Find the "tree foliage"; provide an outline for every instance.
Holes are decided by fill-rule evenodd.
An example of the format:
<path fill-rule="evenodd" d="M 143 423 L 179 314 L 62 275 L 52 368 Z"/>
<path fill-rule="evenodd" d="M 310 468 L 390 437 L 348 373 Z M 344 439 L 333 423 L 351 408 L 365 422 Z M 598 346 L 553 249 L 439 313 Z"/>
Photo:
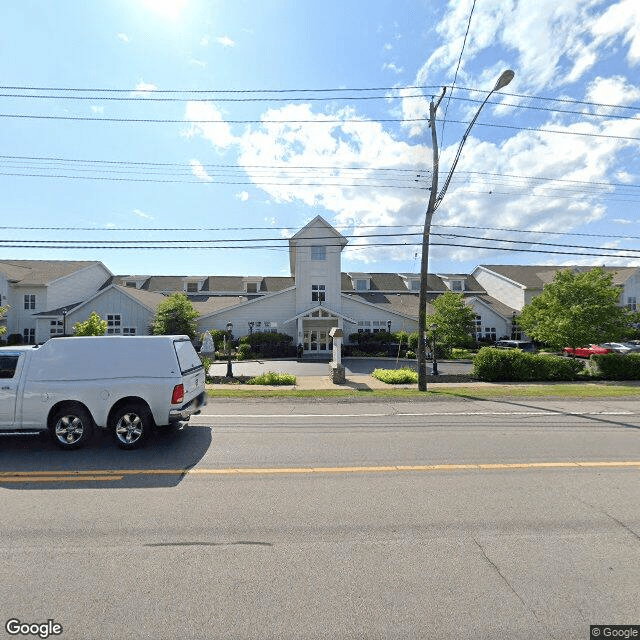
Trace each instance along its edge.
<path fill-rule="evenodd" d="M 90 314 L 87 320 L 79 322 L 74 325 L 74 331 L 76 336 L 104 336 L 107 330 L 107 321 L 102 319 L 95 311 Z"/>
<path fill-rule="evenodd" d="M 437 324 L 436 336 L 437 342 L 445 346 L 447 350 L 456 347 L 465 347 L 470 345 L 473 340 L 472 336 L 475 326 L 475 310 L 471 307 L 464 304 L 463 294 L 447 291 L 436 298 L 432 303 L 435 310 L 433 314 L 427 315 L 427 327 L 432 324 Z"/>
<path fill-rule="evenodd" d="M 587 272 L 575 273 L 571 269 L 562 270 L 557 273 L 553 282 L 545 286 L 542 294 L 533 299 L 523 310 L 518 323 L 527 335 L 537 341 L 545 343 L 557 349 L 568 347 L 576 348 L 592 343 L 615 340 L 623 336 L 627 331 L 630 318 L 629 310 L 618 305 L 621 290 L 613 284 L 613 275 L 604 271 L 600 266 Z"/>
<path fill-rule="evenodd" d="M 185 293 L 174 293 L 168 297 L 158 305 L 157 312 L 152 325 L 152 331 L 154 335 L 186 335 L 193 339 L 196 335 L 196 319 L 199 315 L 188 298 Z"/>
<path fill-rule="evenodd" d="M 9 308 L 8 304 L 7 306 L 0 307 L 0 319 L 4 319 L 5 316 Z M 0 335 L 4 335 L 5 334 L 7 330 L 6 326 L 0 326 Z"/>

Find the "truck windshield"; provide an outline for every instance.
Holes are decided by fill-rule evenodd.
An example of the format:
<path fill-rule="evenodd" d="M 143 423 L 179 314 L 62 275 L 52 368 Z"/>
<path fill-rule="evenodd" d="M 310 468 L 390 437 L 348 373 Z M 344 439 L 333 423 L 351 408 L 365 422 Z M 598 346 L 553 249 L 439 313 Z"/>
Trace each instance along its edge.
<path fill-rule="evenodd" d="M 183 374 L 201 367 L 203 366 L 197 353 L 190 340 L 181 340 L 173 342 L 175 347 L 181 371 Z"/>

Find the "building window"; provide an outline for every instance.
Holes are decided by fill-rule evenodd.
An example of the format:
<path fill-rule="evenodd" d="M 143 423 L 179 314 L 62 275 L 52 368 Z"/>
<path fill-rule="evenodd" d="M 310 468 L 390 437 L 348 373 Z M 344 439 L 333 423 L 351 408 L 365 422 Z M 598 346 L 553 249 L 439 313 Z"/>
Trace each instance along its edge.
<path fill-rule="evenodd" d="M 475 318 L 475 338 L 479 340 L 482 336 L 482 319 L 480 315 L 476 315 Z"/>
<path fill-rule="evenodd" d="M 315 245 L 311 247 L 311 260 L 326 260 L 326 247 L 323 245 Z"/>
<path fill-rule="evenodd" d="M 497 332 L 495 327 L 491 328 L 492 327 L 485 327 L 484 331 L 484 335 L 485 339 L 488 339 L 492 341 L 496 341 L 497 339 Z"/>
<path fill-rule="evenodd" d="M 361 291 L 369 290 L 368 289 L 368 281 L 364 279 L 360 279 L 356 280 L 356 290 Z"/>
<path fill-rule="evenodd" d="M 28 329 L 24 329 L 23 332 L 23 340 L 24 344 L 35 344 L 35 328 L 30 328 Z"/>
<path fill-rule="evenodd" d="M 630 310 L 635 311 L 637 310 L 636 297 L 628 297 L 627 302 L 627 306 Z"/>
<path fill-rule="evenodd" d="M 257 293 L 257 283 L 248 283 L 250 282 L 246 283 L 246 292 L 249 293 Z"/>
<path fill-rule="evenodd" d="M 419 291 L 420 289 L 420 280 L 414 280 L 416 279 L 412 280 L 411 279 L 410 286 L 411 290 L 414 291 Z"/>
<path fill-rule="evenodd" d="M 189 293 L 194 293 L 198 292 L 198 283 L 196 282 L 187 282 L 186 285 L 186 291 Z"/>
<path fill-rule="evenodd" d="M 36 307 L 36 295 L 32 294 L 25 294 L 24 297 L 24 309 L 27 310 L 34 310 Z"/>
<path fill-rule="evenodd" d="M 122 335 L 129 336 L 137 335 L 136 334 L 136 328 L 134 327 L 126 327 L 122 328 Z"/>
<path fill-rule="evenodd" d="M 325 302 L 326 296 L 325 285 L 312 285 L 312 302 Z"/>
<path fill-rule="evenodd" d="M 454 291 L 462 291 L 463 289 L 463 284 L 461 280 L 453 280 L 451 283 L 451 290 Z"/>
<path fill-rule="evenodd" d="M 133 288 L 137 288 L 137 285 L 135 281 L 126 281 L 125 284 L 126 287 Z"/>
<path fill-rule="evenodd" d="M 63 333 L 63 322 L 61 321 L 53 320 L 51 321 L 50 322 L 50 334 L 51 336 L 58 335 L 62 335 Z"/>
<path fill-rule="evenodd" d="M 121 314 L 107 314 L 107 334 L 121 334 Z"/>

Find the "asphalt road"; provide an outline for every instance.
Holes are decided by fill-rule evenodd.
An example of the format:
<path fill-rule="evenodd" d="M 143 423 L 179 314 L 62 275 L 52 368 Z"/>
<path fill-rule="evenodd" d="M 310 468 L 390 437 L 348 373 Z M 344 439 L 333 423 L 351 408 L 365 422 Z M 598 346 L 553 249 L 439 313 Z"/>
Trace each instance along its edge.
<path fill-rule="evenodd" d="M 640 624 L 640 402 L 621 400 L 568 402 L 539 400 L 495 401 L 214 401 L 185 430 L 157 435 L 144 450 L 122 453 L 107 439 L 97 439 L 82 452 L 62 452 L 40 438 L 1 440 L 0 599 L 2 621 L 42 622 L 51 619 L 63 626 L 62 638 L 367 638 L 589 638 L 589 624 Z"/>

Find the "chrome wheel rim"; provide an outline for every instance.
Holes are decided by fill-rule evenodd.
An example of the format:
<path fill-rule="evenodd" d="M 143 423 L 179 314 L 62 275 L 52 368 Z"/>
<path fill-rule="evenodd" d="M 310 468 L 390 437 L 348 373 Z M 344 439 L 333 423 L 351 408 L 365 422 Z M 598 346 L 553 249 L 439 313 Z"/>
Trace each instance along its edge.
<path fill-rule="evenodd" d="M 67 415 L 61 417 L 57 422 L 55 426 L 55 434 L 60 442 L 66 445 L 72 445 L 77 443 L 82 438 L 84 431 L 84 426 L 82 421 L 77 415 Z"/>
<path fill-rule="evenodd" d="M 116 425 L 115 431 L 117 437 L 122 443 L 130 445 L 136 443 L 142 437 L 143 431 L 143 424 L 139 415 L 132 412 L 128 412 L 120 417 Z"/>

